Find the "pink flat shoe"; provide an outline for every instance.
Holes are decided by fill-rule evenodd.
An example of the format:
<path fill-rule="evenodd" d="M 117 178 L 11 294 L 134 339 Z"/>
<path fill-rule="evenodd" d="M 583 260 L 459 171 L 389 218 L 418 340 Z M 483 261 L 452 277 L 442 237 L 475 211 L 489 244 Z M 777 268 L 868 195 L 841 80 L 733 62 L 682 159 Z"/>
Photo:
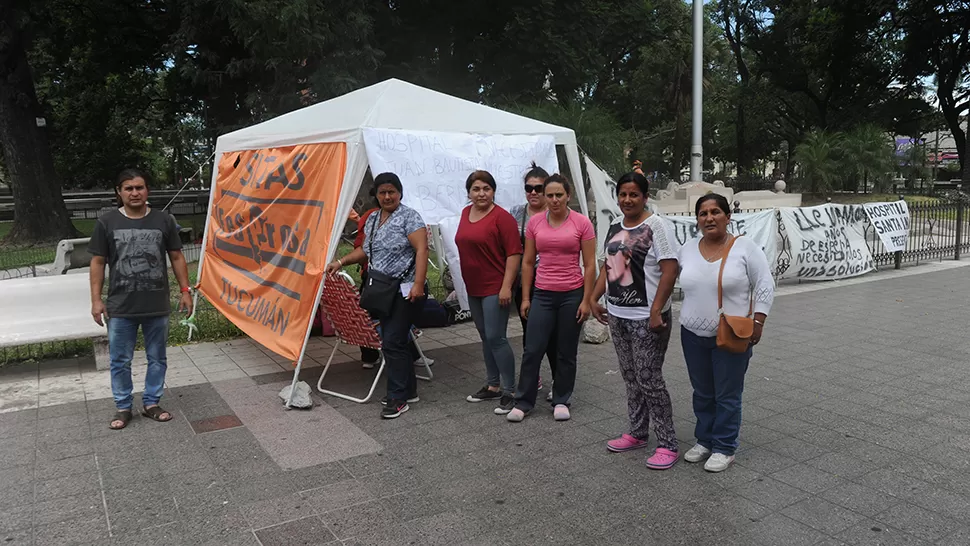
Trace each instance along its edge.
<path fill-rule="evenodd" d="M 647 446 L 647 442 L 638 439 L 628 434 L 622 434 L 619 438 L 611 440 L 607 442 L 607 448 L 609 451 L 619 453 L 642 448 Z"/>
<path fill-rule="evenodd" d="M 657 448 L 653 456 L 647 459 L 646 466 L 651 469 L 659 470 L 663 470 L 671 468 L 676 463 L 679 458 L 678 453 L 665 448 Z"/>

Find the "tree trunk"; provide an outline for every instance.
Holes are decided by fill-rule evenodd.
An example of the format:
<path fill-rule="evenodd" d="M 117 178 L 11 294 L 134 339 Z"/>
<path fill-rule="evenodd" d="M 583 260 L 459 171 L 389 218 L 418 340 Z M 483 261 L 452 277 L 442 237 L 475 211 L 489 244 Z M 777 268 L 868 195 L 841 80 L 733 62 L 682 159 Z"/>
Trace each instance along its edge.
<path fill-rule="evenodd" d="M 672 163 L 672 176 L 678 183 L 682 182 L 681 176 L 681 172 L 686 154 L 686 147 L 683 142 L 684 138 L 684 115 L 679 108 L 676 114 L 673 152 Z"/>
<path fill-rule="evenodd" d="M 46 129 L 38 126 L 42 113 L 37 98 L 27 59 L 24 31 L 19 27 L 18 15 L 9 2 L 4 2 L 0 8 L 0 142 L 9 176 L 9 184 L 14 200 L 14 224 L 4 242 L 20 245 L 48 242 L 78 236 L 70 219 L 61 192 L 60 182 L 56 175 Z"/>

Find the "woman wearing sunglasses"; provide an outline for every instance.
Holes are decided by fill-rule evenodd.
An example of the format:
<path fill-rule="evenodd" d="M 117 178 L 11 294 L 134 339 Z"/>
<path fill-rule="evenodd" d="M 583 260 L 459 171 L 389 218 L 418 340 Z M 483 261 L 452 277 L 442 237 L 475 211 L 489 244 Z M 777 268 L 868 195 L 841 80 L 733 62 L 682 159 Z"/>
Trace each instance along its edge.
<path fill-rule="evenodd" d="M 585 215 L 569 210 L 570 185 L 565 176 L 554 174 L 545 180 L 544 191 L 548 211 L 531 217 L 525 229 L 526 240 L 522 271 L 523 300 L 519 311 L 529 322 L 519 380 L 515 395 L 515 407 L 507 416 L 508 421 L 519 422 L 534 408 L 537 396 L 540 363 L 550 341 L 557 343 L 558 360 L 555 367 L 552 402 L 556 421 L 562 421 L 570 419 L 569 403 L 576 379 L 577 355 L 581 326 L 590 313 L 588 297 L 592 293 L 596 276 L 595 234 L 591 221 Z M 536 268 L 536 254 L 543 256 L 541 262 Z M 580 269 L 580 257 L 584 268 Z M 532 290 L 533 277 L 536 285 Z"/>
<path fill-rule="evenodd" d="M 592 312 L 599 321 L 609 325 L 627 392 L 630 432 L 607 442 L 607 449 L 613 452 L 624 452 L 646 447 L 651 421 L 657 437 L 657 449 L 645 464 L 650 468 L 660 470 L 672 467 L 678 459 L 678 446 L 673 424 L 671 400 L 662 375 L 662 368 L 671 333 L 670 297 L 678 274 L 678 245 L 670 224 L 647 210 L 648 181 L 641 173 L 632 172 L 624 175 L 617 181 L 617 199 L 624 218 L 610 226 L 605 243 L 606 258 L 591 299 Z M 606 309 L 598 301 L 605 292 L 608 296 Z"/>
<path fill-rule="evenodd" d="M 533 161 L 531 169 L 524 176 L 524 187 L 527 204 L 517 205 L 511 208 L 510 212 L 515 219 L 518 225 L 520 240 L 524 249 L 525 243 L 525 229 L 530 218 L 546 210 L 546 202 L 543 190 L 543 184 L 549 175 L 544 169 L 538 166 Z M 557 358 L 556 339 L 557 332 L 553 329 L 545 353 L 554 378 Z M 520 309 L 522 304 L 522 293 L 521 274 L 515 281 L 513 293 L 516 309 Z M 528 326 L 528 319 L 520 314 L 519 318 L 523 329 L 523 349 L 524 349 Z M 552 390 L 550 389 L 547 395 L 547 401 L 552 401 Z M 541 375 L 538 380 L 538 390 L 542 389 Z M 538 254 L 536 260 L 536 267 L 539 262 Z"/>

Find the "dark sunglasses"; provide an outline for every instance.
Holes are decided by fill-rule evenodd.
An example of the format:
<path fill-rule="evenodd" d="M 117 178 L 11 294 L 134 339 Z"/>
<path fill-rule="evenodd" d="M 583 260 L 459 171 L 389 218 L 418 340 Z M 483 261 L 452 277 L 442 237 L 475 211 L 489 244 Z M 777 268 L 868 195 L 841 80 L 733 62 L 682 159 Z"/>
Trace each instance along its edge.
<path fill-rule="evenodd" d="M 543 190 L 543 185 L 530 185 L 526 184 L 524 187 L 526 193 L 539 193 L 541 194 Z"/>
<path fill-rule="evenodd" d="M 607 243 L 606 248 L 607 253 L 612 256 L 625 251 L 630 248 L 625 245 L 625 242 L 619 241 Z"/>

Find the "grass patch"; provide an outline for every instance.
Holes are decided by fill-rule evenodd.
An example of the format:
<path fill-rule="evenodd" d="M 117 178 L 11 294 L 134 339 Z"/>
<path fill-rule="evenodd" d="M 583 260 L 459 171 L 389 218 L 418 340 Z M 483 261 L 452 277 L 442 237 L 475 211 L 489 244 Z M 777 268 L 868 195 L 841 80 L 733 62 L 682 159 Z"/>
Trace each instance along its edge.
<path fill-rule="evenodd" d="M 56 245 L 21 246 L 15 245 L 0 246 L 0 270 L 19 268 L 53 263 L 56 256 Z M 201 237 L 205 225 L 206 215 L 190 215 L 188 216 L 177 216 L 177 220 L 182 227 L 189 227 L 193 229 L 193 234 L 197 237 Z M 93 232 L 97 219 L 76 219 L 71 221 L 83 237 L 90 237 Z M 12 222 L 2 222 L 0 226 L 0 240 L 6 237 L 12 228 Z"/>
<path fill-rule="evenodd" d="M 17 362 L 50 360 L 79 357 L 91 355 L 93 349 L 90 340 L 77 340 L 37 344 L 0 349 L 0 366 Z M 220 313 L 205 297 L 200 295 L 195 316 L 196 329 L 191 343 L 220 341 L 238 338 L 245 335 L 242 331 Z M 169 270 L 169 283 L 172 297 L 171 301 L 172 311 L 169 320 L 169 347 L 187 344 L 189 327 L 180 324 L 187 316 L 176 309 L 180 295 L 178 281 Z M 447 293 L 441 281 L 441 272 L 429 264 L 427 275 L 431 293 L 438 301 L 443 301 Z M 359 267 L 352 266 L 343 269 L 354 279 L 355 283 L 360 284 Z M 338 248 L 337 257 L 349 254 L 354 248 L 344 241 Z M 189 264 L 190 284 L 195 285 L 197 278 L 197 263 Z M 140 332 L 136 349 L 143 349 L 143 339 Z M 435 260 L 433 252 L 430 259 Z"/>

